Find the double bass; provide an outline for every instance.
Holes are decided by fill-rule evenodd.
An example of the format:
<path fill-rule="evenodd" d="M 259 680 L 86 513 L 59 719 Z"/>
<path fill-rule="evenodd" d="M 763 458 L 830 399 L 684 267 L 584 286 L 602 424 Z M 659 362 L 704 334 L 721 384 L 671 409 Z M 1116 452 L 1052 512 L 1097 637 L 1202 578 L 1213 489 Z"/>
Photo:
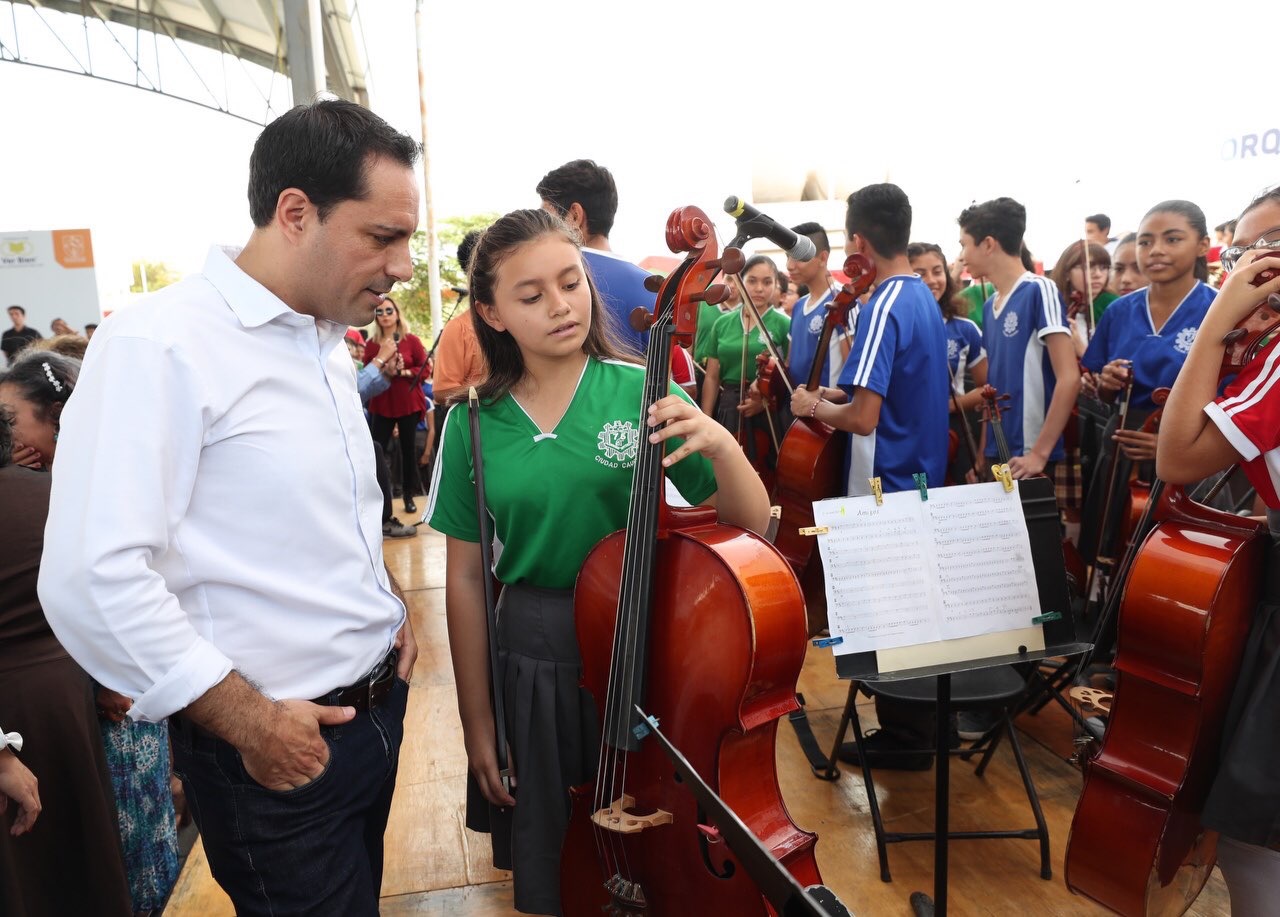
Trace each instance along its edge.
<path fill-rule="evenodd" d="M 1155 481 L 1147 511 L 1155 526 L 1127 560 L 1115 661 L 1116 685 L 1101 747 L 1085 765 L 1085 783 L 1072 823 L 1064 865 L 1068 887 L 1123 915 L 1182 914 L 1206 883 L 1215 861 L 1217 834 L 1204 828 L 1199 817 L 1217 768 L 1222 728 L 1254 610 L 1259 600 L 1269 533 L 1265 523 L 1193 503 L 1182 488 Z M 1250 363 L 1280 328 L 1280 302 L 1263 303 L 1227 336 L 1221 375 L 1224 379 Z"/>
<path fill-rule="evenodd" d="M 602 739 L 597 773 L 592 783 L 571 790 L 572 811 L 561 855 L 562 908 L 566 917 L 609 915 L 769 914 L 764 894 L 708 825 L 696 799 L 679 784 L 659 744 L 642 740 L 645 729 L 636 705 L 658 718 L 664 733 L 769 851 L 805 887 L 821 882 L 814 854 L 815 836 L 792 823 L 780 794 L 775 763 L 777 719 L 796 709 L 795 688 L 805 651 L 806 637 L 802 592 L 791 569 L 776 549 L 754 533 L 718 522 L 714 507 L 675 508 L 665 503 L 661 446 L 640 438 L 626 529 L 603 538 L 586 558 L 575 587 L 575 620 L 583 664 L 583 684 L 597 701 Z M 671 347 L 692 339 L 699 301 L 723 297 L 724 287 L 708 287 L 720 266 L 711 222 L 701 210 L 687 206 L 671 213 L 666 229 L 668 247 L 687 256 L 661 286 L 653 314 L 641 417 L 668 392 Z"/>
<path fill-rule="evenodd" d="M 781 519 L 774 544 L 791 565 L 803 588 L 809 633 L 816 634 L 827 625 L 825 584 L 822 564 L 813 562 L 817 550 L 814 538 L 800 534 L 800 529 L 814 525 L 813 503 L 843 492 L 843 480 L 846 436 L 840 435 L 831 426 L 811 418 L 796 418 L 786 432 L 779 451 L 774 501 L 781 509 Z M 824 359 L 834 330 L 847 323 L 850 307 L 874 284 L 876 273 L 873 263 L 860 253 L 846 258 L 842 271 L 850 278 L 826 306 L 826 316 L 805 388 L 813 392 L 819 388 Z"/>

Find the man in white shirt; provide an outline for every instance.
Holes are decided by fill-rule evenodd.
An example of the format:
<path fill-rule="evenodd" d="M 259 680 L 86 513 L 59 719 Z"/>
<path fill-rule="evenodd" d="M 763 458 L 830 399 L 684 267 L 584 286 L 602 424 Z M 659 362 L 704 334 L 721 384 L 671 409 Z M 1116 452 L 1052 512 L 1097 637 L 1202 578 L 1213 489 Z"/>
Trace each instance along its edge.
<path fill-rule="evenodd" d="M 343 337 L 348 325 L 366 325 L 394 283 L 412 276 L 408 243 L 418 220 L 417 144 L 359 105 L 326 100 L 293 109 L 263 130 L 251 155 L 249 197 L 255 231 L 235 261 L 214 247 L 202 272 L 104 320 L 62 420 L 39 590 L 48 619 L 66 648 L 100 683 L 135 699 L 129 716 L 154 722 L 170 717 L 176 771 L 182 777 L 214 876 L 233 900 L 238 914 L 377 914 L 383 838 L 394 782 L 415 645 L 400 594 L 385 567 L 373 452 Z"/>

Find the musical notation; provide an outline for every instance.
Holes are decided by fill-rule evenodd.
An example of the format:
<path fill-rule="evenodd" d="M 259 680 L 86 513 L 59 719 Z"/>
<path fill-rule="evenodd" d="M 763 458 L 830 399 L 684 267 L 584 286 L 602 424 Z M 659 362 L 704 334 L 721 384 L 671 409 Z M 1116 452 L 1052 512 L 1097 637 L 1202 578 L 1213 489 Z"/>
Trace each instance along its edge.
<path fill-rule="evenodd" d="M 1040 611 L 1029 537 L 1018 493 L 1007 494 L 999 483 L 933 489 L 925 502 L 916 491 L 886 494 L 880 507 L 869 497 L 841 498 L 814 503 L 814 524 L 828 527 L 828 534 L 817 536 L 826 574 L 830 634 L 845 638 L 833 651 L 843 654 L 902 647 L 1025 628 Z"/>

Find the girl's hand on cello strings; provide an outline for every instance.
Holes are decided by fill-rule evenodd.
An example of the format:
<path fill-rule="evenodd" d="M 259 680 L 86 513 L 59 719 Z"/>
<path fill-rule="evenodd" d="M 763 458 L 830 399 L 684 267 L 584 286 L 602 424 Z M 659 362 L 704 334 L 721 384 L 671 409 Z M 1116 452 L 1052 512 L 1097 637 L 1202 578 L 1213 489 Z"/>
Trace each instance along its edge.
<path fill-rule="evenodd" d="M 691 454 L 700 453 L 713 462 L 726 456 L 741 452 L 741 448 L 726 428 L 688 402 L 676 395 L 670 395 L 652 404 L 647 425 L 654 429 L 649 438 L 650 443 L 661 443 L 673 437 L 684 438 L 683 444 L 663 459 L 663 467 L 669 467 Z"/>

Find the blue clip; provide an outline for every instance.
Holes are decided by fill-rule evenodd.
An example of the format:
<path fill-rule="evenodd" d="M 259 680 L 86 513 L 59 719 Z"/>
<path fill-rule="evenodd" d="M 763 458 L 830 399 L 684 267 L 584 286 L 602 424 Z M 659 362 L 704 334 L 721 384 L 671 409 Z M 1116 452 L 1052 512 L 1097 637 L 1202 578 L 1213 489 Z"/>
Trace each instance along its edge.
<path fill-rule="evenodd" d="M 819 648 L 824 648 L 834 646 L 843 643 L 843 636 L 833 636 L 835 637 L 817 638 L 812 641 L 812 646 Z"/>
<path fill-rule="evenodd" d="M 912 476 L 919 490 L 922 501 L 927 503 L 928 497 L 928 491 L 927 474 L 922 472 L 912 474 Z"/>
<path fill-rule="evenodd" d="M 658 728 L 659 724 L 656 716 L 651 716 L 644 720 L 634 726 L 632 731 L 637 740 L 642 740 L 650 734 L 651 730 L 650 725 L 654 729 Z"/>

